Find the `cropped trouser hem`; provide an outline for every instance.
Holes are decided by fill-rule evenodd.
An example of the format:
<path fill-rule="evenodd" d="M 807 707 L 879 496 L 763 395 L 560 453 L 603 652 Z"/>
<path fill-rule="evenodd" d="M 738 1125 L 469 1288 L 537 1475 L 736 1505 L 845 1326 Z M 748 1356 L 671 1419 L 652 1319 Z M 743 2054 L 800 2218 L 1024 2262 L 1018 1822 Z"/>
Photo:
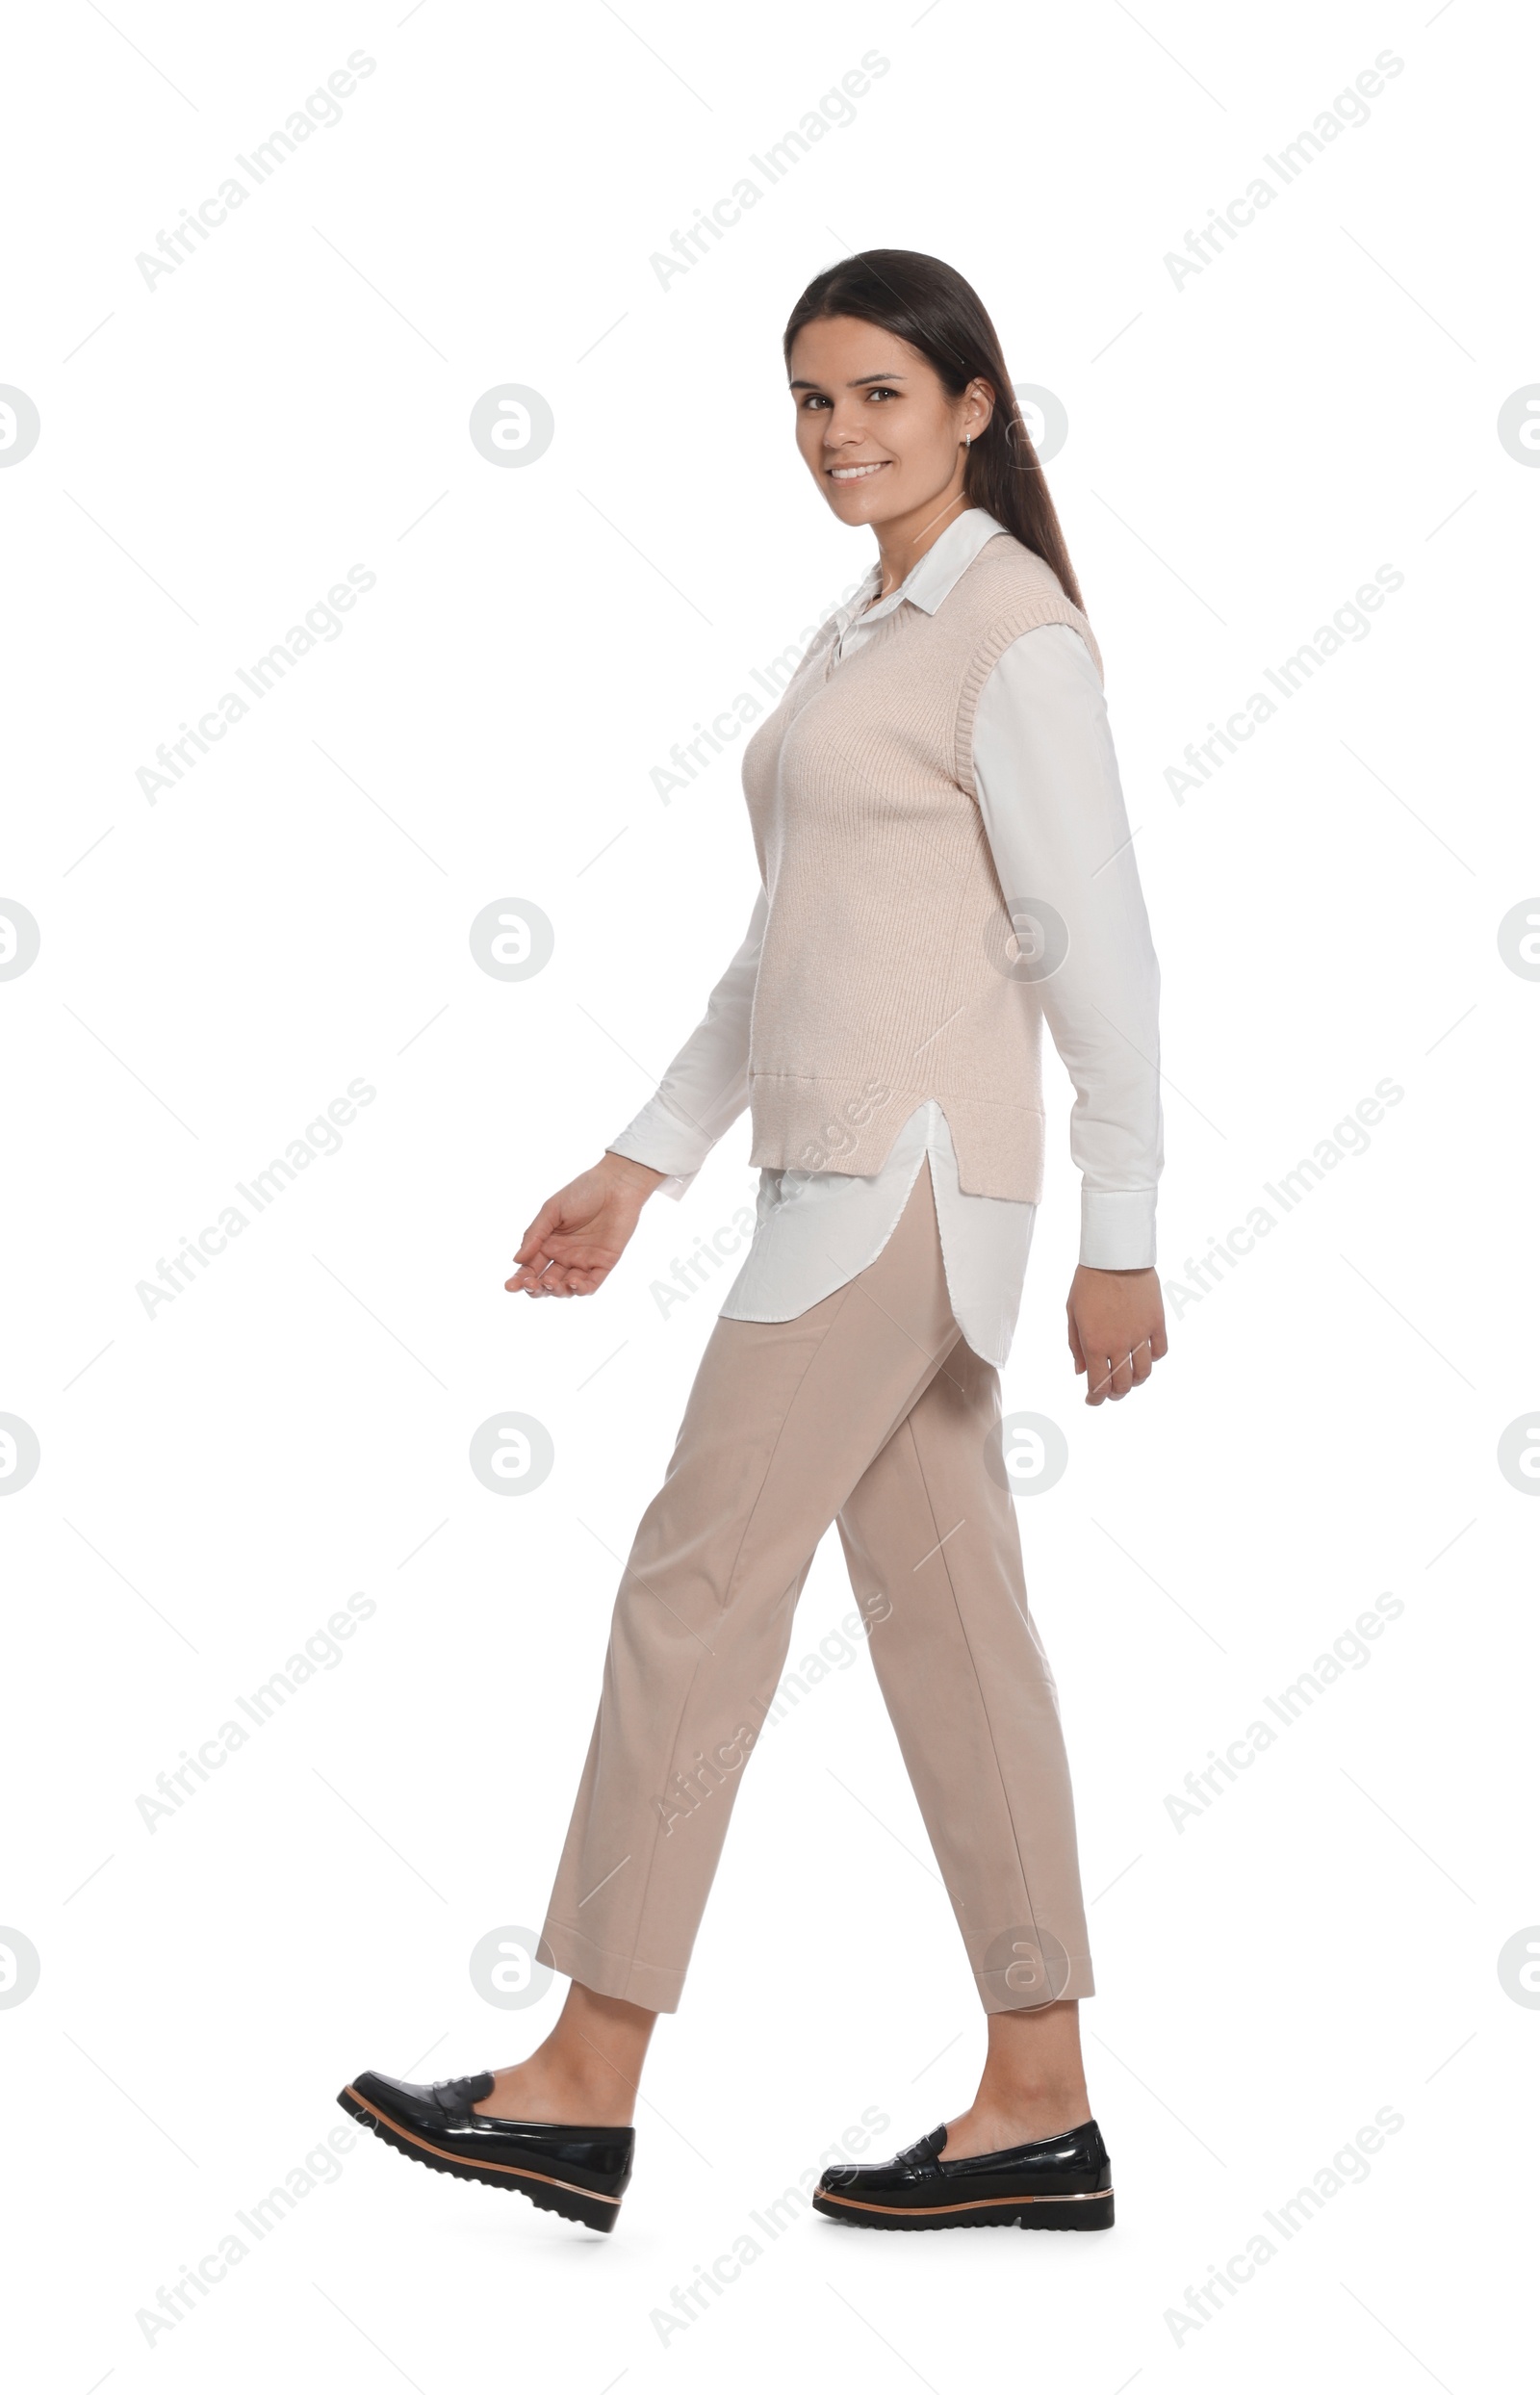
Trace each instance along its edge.
<path fill-rule="evenodd" d="M 683 1971 L 606 1950 L 584 1933 L 547 1917 L 536 1959 L 597 1994 L 624 2000 L 655 2012 L 674 2012 L 679 2007 L 683 1982 Z"/>
<path fill-rule="evenodd" d="M 1095 1995 L 1094 1980 L 1089 1955 L 1062 1958 L 1056 1955 L 1047 1970 L 1034 1967 L 1023 1969 L 1019 1964 L 996 1970 L 975 1970 L 974 1976 L 985 2012 L 992 2013 L 1040 2008 L 1055 2001 L 1071 2001 Z"/>
<path fill-rule="evenodd" d="M 800 1590 L 821 1537 L 836 1523 L 875 1670 L 986 2011 L 1029 2008 L 1092 1991 L 1068 1772 L 1054 1680 L 1028 1608 L 1015 1511 L 1003 1460 L 998 1374 L 963 1342 L 951 1308 L 928 1165 L 878 1257 L 831 1295 L 784 1324 L 719 1319 L 703 1356 L 662 1485 L 639 1522 L 616 1601 L 597 1718 L 547 1915 L 548 1959 L 597 1991 L 660 2010 L 675 2010 L 744 1767 L 778 1700 Z"/>

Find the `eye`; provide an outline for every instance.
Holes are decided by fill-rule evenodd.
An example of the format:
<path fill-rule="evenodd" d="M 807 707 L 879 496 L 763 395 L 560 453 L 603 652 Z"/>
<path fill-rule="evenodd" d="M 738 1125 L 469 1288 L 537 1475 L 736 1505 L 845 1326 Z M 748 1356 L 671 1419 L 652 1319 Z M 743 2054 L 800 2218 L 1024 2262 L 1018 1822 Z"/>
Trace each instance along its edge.
<path fill-rule="evenodd" d="M 900 396 L 895 388 L 887 386 L 875 386 L 868 391 L 867 396 L 871 399 L 895 399 Z"/>
<path fill-rule="evenodd" d="M 804 410 L 827 405 L 827 399 L 825 395 L 814 393 L 805 395 L 800 403 Z"/>

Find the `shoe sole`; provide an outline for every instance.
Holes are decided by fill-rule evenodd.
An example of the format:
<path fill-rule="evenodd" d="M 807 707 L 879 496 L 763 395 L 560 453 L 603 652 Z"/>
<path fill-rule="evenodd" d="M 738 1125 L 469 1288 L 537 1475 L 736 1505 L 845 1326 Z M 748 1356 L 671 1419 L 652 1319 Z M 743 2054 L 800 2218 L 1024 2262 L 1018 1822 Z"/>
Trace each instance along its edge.
<path fill-rule="evenodd" d="M 1078 2196 L 1029 2196 L 1004 2200 L 978 2199 L 940 2206 L 882 2205 L 820 2190 L 812 2198 L 813 2208 L 826 2217 L 854 2226 L 889 2230 L 928 2230 L 957 2228 L 1004 2227 L 1050 2230 L 1091 2230 L 1110 2228 L 1116 2220 L 1113 2190 Z"/>
<path fill-rule="evenodd" d="M 336 2099 L 343 2110 L 401 2155 L 449 2176 L 525 2195 L 535 2205 L 603 2233 L 614 2230 L 622 2199 L 601 2195 L 526 2167 L 485 2160 L 473 2165 L 372 2107 L 350 2085 Z"/>

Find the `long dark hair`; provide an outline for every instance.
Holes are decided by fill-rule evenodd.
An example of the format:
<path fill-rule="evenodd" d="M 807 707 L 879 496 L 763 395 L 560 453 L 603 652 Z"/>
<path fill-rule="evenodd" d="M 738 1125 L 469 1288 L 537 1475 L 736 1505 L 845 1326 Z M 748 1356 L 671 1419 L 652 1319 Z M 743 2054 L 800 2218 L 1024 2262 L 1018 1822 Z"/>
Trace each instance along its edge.
<path fill-rule="evenodd" d="M 959 399 L 975 376 L 988 383 L 994 399 L 993 414 L 986 432 L 973 441 L 964 468 L 964 496 L 1052 567 L 1065 594 L 1077 607 L 1085 605 L 1053 502 L 1018 406 L 994 326 L 976 293 L 960 273 L 934 256 L 903 249 L 873 249 L 848 257 L 813 278 L 795 305 L 783 335 L 787 368 L 795 337 L 808 322 L 843 316 L 867 321 L 902 339 L 928 358 L 950 395 Z"/>

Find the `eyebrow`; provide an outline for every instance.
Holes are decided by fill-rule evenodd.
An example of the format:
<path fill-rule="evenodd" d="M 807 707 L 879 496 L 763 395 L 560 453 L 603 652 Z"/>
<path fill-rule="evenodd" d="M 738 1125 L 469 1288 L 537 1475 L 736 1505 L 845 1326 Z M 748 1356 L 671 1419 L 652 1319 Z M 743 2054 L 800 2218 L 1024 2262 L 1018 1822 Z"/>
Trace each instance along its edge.
<path fill-rule="evenodd" d="M 899 383 L 907 378 L 901 372 L 893 372 L 866 374 L 849 379 L 845 387 L 854 389 L 867 384 Z M 787 386 L 791 389 L 818 389 L 824 386 L 806 378 L 793 378 Z"/>

